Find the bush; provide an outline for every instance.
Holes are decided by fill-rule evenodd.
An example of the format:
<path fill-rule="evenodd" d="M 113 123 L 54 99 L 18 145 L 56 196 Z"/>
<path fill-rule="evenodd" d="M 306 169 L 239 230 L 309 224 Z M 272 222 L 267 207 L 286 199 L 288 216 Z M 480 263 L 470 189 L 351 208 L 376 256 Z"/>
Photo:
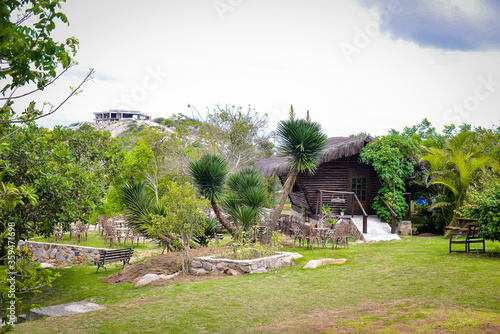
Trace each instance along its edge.
<path fill-rule="evenodd" d="M 475 203 L 467 205 L 466 206 L 463 211 L 466 216 L 477 220 L 481 230 L 481 235 L 488 240 L 500 240 L 500 184 L 498 181 L 492 188 L 488 189 L 481 193 L 476 193 L 471 197 Z"/>

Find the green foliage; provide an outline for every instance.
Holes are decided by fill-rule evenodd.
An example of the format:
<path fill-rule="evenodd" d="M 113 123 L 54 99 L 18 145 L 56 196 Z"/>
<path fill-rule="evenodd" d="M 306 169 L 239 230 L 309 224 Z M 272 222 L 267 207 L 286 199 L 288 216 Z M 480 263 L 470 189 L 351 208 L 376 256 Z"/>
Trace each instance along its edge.
<path fill-rule="evenodd" d="M 230 172 L 235 172 L 244 168 L 256 161 L 271 156 L 273 148 L 273 144 L 270 140 L 272 133 L 268 131 L 268 115 L 260 115 L 249 106 L 245 112 L 242 107 L 237 107 L 227 104 L 223 106 L 217 105 L 211 110 L 203 121 L 198 134 L 201 138 L 201 142 L 205 143 L 203 148 L 206 152 L 224 157 L 227 163 Z M 193 106 L 192 108 L 197 111 Z"/>
<path fill-rule="evenodd" d="M 379 192 L 397 215 L 400 221 L 408 205 L 404 199 L 403 194 L 406 188 L 406 182 L 414 172 L 414 168 L 419 150 L 417 142 L 402 135 L 393 132 L 393 133 L 365 146 L 360 156 L 363 162 L 372 165 L 377 173 L 379 180 L 381 181 L 382 187 Z M 373 206 L 377 213 L 384 222 L 390 222 L 392 215 L 388 209 L 377 196 Z"/>
<path fill-rule="evenodd" d="M 216 219 L 212 217 L 207 217 L 209 218 L 205 218 L 205 222 L 203 231 L 200 233 L 194 235 L 192 240 L 201 246 L 204 247 L 208 246 L 210 240 L 213 239 L 217 232 L 217 229 L 218 223 Z"/>
<path fill-rule="evenodd" d="M 265 181 L 259 172 L 252 168 L 248 168 L 229 176 L 227 184 L 229 188 L 229 192 L 225 197 L 223 201 L 223 206 L 227 213 L 232 217 L 235 222 L 241 226 L 244 231 L 249 230 L 251 226 L 257 224 L 257 219 L 262 213 L 262 209 L 267 201 L 268 195 L 265 189 Z"/>
<path fill-rule="evenodd" d="M 469 189 L 479 182 L 486 168 L 492 164 L 491 157 L 484 155 L 478 147 L 465 144 L 467 140 L 474 137 L 472 132 L 462 132 L 457 135 L 448 141 L 443 149 L 432 147 L 427 149 L 425 154 L 421 160 L 426 162 L 426 168 L 424 172 L 427 187 L 431 189 L 434 193 L 433 202 L 429 209 L 441 213 L 442 221 L 452 225 L 455 223 L 456 214 L 458 209 L 465 203 Z"/>
<path fill-rule="evenodd" d="M 36 304 L 26 303 L 23 298 L 28 292 L 36 295 L 41 292 L 39 288 L 46 285 L 50 286 L 53 280 L 60 275 L 49 270 L 41 268 L 39 264 L 31 261 L 31 254 L 23 250 L 19 251 L 16 247 L 9 247 L 8 258 L 5 265 L 0 266 L 0 318 L 5 324 L 1 329 L 1 333 L 8 332 L 12 327 L 8 324 L 13 324 L 17 316 L 24 313 L 28 313 L 30 309 L 41 307 Z M 2 240 L 7 239 L 7 235 L 8 229 L 0 236 Z"/>
<path fill-rule="evenodd" d="M 190 173 L 201 195 L 208 199 L 210 201 L 215 201 L 222 197 L 225 181 L 228 171 L 226 162 L 221 157 L 208 154 L 203 156 L 200 160 L 192 161 L 189 166 Z"/>
<path fill-rule="evenodd" d="M 36 203 L 31 202 L 12 210 L 7 208 L 0 216 L 0 221 L 4 223 L 12 221 L 16 223 L 16 228 L 19 232 L 18 237 L 25 238 L 37 233 L 50 234 L 55 223 L 69 224 L 79 219 L 89 222 L 92 214 L 101 207 L 102 200 L 107 187 L 116 173 L 116 167 L 120 160 L 120 150 L 107 133 L 92 131 L 76 132 L 72 130 L 57 127 L 52 130 L 40 128 L 35 125 L 30 125 L 20 129 L 7 139 L 10 149 L 1 151 L 1 159 L 7 171 L 4 176 L 4 181 L 26 187 L 36 187 L 38 199 Z"/>
<path fill-rule="evenodd" d="M 474 192 L 471 198 L 472 198 L 473 204 L 465 205 L 464 214 L 467 217 L 478 220 L 478 224 L 481 229 L 481 235 L 487 239 L 494 241 L 500 241 L 500 183 L 497 179 L 495 184 L 489 187 L 482 192 Z"/>
<path fill-rule="evenodd" d="M 271 219 L 272 219 L 271 228 L 275 228 L 277 224 L 285 203 L 295 183 L 298 172 L 308 171 L 310 173 L 314 173 L 327 146 L 327 137 L 322 131 L 320 123 L 311 122 L 308 114 L 308 120 L 296 119 L 292 105 L 289 119 L 281 121 L 278 125 L 277 133 L 279 143 L 278 148 L 281 154 L 290 156 L 290 171 L 285 182 L 279 203 L 273 213 Z"/>
<path fill-rule="evenodd" d="M 37 109 L 35 101 L 28 102 L 23 112 L 17 112 L 13 109 L 14 101 L 21 99 L 54 83 L 58 77 L 74 64 L 72 57 L 75 56 L 79 41 L 73 37 L 68 38 L 63 42 L 55 41 L 52 36 L 57 23 L 69 24 L 66 15 L 59 11 L 64 0 L 35 1 L 31 0 L 6 0 L 0 6 L 0 62 L 2 66 L 0 70 L 0 79 L 5 84 L 0 90 L 2 95 L 8 97 L 2 98 L 5 102 L 0 109 L 0 136 L 9 130 L 8 124 L 15 123 L 26 123 L 54 113 L 67 99 L 63 100 L 58 106 L 52 105 L 48 108 Z M 68 98 L 79 93 L 80 88 L 86 81 L 90 80 L 93 71 L 92 69 L 76 88 L 71 87 L 71 91 Z M 28 86 L 28 92 L 16 94 L 17 88 Z"/>
<path fill-rule="evenodd" d="M 384 188 L 379 191 L 379 195 L 383 197 L 386 202 L 393 210 L 400 220 L 405 214 L 407 207 L 407 203 L 402 193 L 402 192 L 391 193 L 391 192 Z M 373 207 L 380 219 L 385 222 L 390 223 L 392 220 L 392 215 L 385 204 L 381 200 L 378 196 L 374 200 Z"/>
<path fill-rule="evenodd" d="M 279 142 L 278 149 L 282 155 L 291 157 L 291 168 L 295 168 L 300 172 L 307 171 L 312 174 L 314 173 L 322 156 L 327 144 L 327 136 L 322 132 L 320 123 L 311 122 L 301 119 L 295 119 L 282 120 L 278 125 L 277 132 Z"/>
<path fill-rule="evenodd" d="M 79 131 L 92 131 L 93 129 L 91 125 L 87 124 L 84 124 L 80 126 L 78 130 Z"/>

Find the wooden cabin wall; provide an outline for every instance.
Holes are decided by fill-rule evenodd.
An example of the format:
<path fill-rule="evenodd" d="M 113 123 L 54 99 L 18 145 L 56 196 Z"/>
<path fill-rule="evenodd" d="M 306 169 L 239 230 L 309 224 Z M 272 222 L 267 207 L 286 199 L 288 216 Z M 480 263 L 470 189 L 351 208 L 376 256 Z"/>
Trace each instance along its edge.
<path fill-rule="evenodd" d="M 368 214 L 374 214 L 372 207 L 373 201 L 381 185 L 377 178 L 376 173 L 372 166 L 358 163 L 358 156 L 345 158 L 322 164 L 318 167 L 315 174 L 311 175 L 306 172 L 298 175 L 297 180 L 290 194 L 290 198 L 293 205 L 299 208 L 306 207 L 308 213 L 318 214 L 322 211 L 319 205 L 319 194 L 316 190 L 343 191 L 349 191 L 349 169 L 367 169 L 369 172 L 370 185 L 369 200 L 370 206 L 365 208 Z M 340 208 L 347 208 L 348 203 L 331 203 L 331 194 L 325 202 L 325 193 L 323 204 L 329 204 L 333 210 L 338 212 Z M 283 185 L 286 177 L 279 177 Z M 318 205 L 320 212 L 315 212 Z"/>

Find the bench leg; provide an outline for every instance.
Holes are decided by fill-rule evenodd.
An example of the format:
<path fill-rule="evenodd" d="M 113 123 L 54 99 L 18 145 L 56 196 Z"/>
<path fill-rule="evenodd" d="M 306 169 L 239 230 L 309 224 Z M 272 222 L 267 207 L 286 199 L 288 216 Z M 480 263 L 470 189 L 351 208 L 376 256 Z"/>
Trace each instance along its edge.
<path fill-rule="evenodd" d="M 102 265 L 99 263 L 97 263 L 98 267 L 97 266 L 96 274 L 98 271 L 100 267 L 101 269 L 101 267 L 105 269 L 106 273 L 107 274 L 108 274 L 108 270 L 107 269 L 104 265 L 104 262 Z"/>

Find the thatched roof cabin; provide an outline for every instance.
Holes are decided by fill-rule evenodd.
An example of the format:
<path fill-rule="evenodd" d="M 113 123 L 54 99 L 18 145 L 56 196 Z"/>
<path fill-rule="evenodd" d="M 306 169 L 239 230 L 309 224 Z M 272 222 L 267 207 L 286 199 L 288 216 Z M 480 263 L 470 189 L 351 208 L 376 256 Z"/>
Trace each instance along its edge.
<path fill-rule="evenodd" d="M 360 161 L 359 156 L 366 144 L 376 140 L 367 135 L 354 137 L 332 137 L 328 139 L 327 148 L 314 175 L 305 172 L 298 175 L 289 197 L 295 211 L 305 210 L 309 215 L 316 216 L 321 213 L 320 203 L 329 205 L 334 212 L 339 212 L 342 207 L 349 212 L 360 213 L 359 205 L 349 195 L 328 193 L 332 191 L 353 192 L 357 195 L 363 207 L 367 213 L 373 213 L 371 208 L 374 198 L 381 187 L 375 171 L 371 165 L 367 165 Z M 274 174 L 284 183 L 290 169 L 289 162 L 290 157 L 273 157 L 255 162 L 254 167 L 261 172 L 264 177 L 270 177 Z M 326 191 L 320 197 L 320 190 Z"/>

